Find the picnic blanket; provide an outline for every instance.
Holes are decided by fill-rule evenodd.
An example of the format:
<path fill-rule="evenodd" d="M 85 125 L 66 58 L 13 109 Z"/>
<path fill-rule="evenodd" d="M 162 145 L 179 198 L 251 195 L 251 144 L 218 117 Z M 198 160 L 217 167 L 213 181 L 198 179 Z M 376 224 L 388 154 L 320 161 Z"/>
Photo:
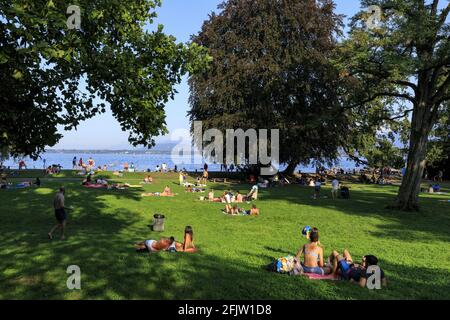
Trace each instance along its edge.
<path fill-rule="evenodd" d="M 314 274 L 310 273 L 304 273 L 303 275 L 307 277 L 311 280 L 339 280 L 339 277 L 337 277 L 333 274 L 323 275 Z"/>
<path fill-rule="evenodd" d="M 89 185 L 82 185 L 86 188 L 97 189 L 107 188 L 107 186 L 100 184 L 91 184 Z"/>

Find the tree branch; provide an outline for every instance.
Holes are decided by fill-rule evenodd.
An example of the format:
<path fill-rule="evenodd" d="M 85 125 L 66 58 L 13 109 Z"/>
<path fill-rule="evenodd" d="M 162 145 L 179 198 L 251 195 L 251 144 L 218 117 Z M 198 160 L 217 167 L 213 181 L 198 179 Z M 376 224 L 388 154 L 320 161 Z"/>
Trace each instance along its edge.
<path fill-rule="evenodd" d="M 344 146 L 343 149 L 345 153 L 346 153 L 349 158 L 357 164 L 359 165 L 360 164 L 368 165 L 368 161 L 360 159 L 360 158 L 355 156 L 351 154 L 347 147 Z"/>
<path fill-rule="evenodd" d="M 439 0 L 434 0 L 432 6 L 431 12 L 433 16 L 436 16 L 439 2 Z"/>
<path fill-rule="evenodd" d="M 431 99 L 433 104 L 437 104 L 443 97 L 446 93 L 447 89 L 450 88 L 450 75 L 448 75 L 446 79 L 439 88 L 436 93 Z"/>
<path fill-rule="evenodd" d="M 393 80 L 395 81 L 390 81 L 391 83 L 404 86 L 407 86 L 411 88 L 416 92 L 417 92 L 418 88 L 415 84 L 407 81 L 397 80 Z"/>
<path fill-rule="evenodd" d="M 405 117 L 411 112 L 415 110 L 413 109 L 407 109 L 409 110 L 405 110 L 402 114 L 392 117 L 381 118 L 381 120 L 393 121 L 404 118 Z"/>
<path fill-rule="evenodd" d="M 445 9 L 443 9 L 439 20 L 438 25 L 439 28 L 443 26 L 447 18 L 449 13 L 450 13 L 450 2 Z"/>
<path fill-rule="evenodd" d="M 351 107 L 347 107 L 344 109 L 351 109 L 360 106 L 365 105 L 365 104 L 375 100 L 376 99 L 382 97 L 391 97 L 409 100 L 411 103 L 416 104 L 416 102 L 414 98 L 407 94 L 394 93 L 390 92 L 382 92 L 374 94 L 374 96 L 370 97 L 363 101 L 350 106 Z"/>

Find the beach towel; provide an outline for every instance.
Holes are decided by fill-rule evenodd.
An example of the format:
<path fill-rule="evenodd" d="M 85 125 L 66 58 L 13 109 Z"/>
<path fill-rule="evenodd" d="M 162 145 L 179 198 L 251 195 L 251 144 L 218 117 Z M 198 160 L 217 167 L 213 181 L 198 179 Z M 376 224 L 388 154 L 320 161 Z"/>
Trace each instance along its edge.
<path fill-rule="evenodd" d="M 310 273 L 304 273 L 304 276 L 308 277 L 311 280 L 339 280 L 339 277 L 337 277 L 333 274 L 323 275 L 314 274 Z"/>
<path fill-rule="evenodd" d="M 84 185 L 85 188 L 98 189 L 107 188 L 107 186 L 100 184 L 91 184 L 89 185 Z"/>

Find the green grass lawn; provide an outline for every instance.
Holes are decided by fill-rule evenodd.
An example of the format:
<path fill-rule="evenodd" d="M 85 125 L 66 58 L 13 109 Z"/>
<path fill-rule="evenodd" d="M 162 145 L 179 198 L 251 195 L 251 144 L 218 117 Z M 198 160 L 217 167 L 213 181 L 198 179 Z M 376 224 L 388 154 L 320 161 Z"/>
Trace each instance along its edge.
<path fill-rule="evenodd" d="M 124 191 L 90 190 L 80 186 L 81 178 L 70 172 L 65 172 L 58 178 L 44 179 L 42 188 L 0 190 L 0 299 L 7 299 L 450 299 L 450 204 L 439 201 L 450 197 L 439 195 L 423 195 L 421 213 L 401 213 L 384 208 L 395 195 L 397 187 L 387 186 L 351 185 L 351 200 L 311 199 L 312 190 L 308 187 L 292 186 L 261 190 L 257 204 L 261 211 L 260 217 L 225 216 L 221 212 L 222 204 L 198 201 L 199 194 L 189 194 L 176 184 L 177 176 L 173 174 L 153 175 L 155 182 L 142 188 Z M 274 259 L 293 253 L 306 242 L 300 232 L 304 225 L 318 226 L 325 251 L 349 249 L 357 261 L 365 254 L 377 255 L 389 281 L 388 288 L 377 291 L 362 289 L 355 285 L 339 281 L 313 281 L 300 277 L 292 277 L 268 272 L 263 268 Z M 139 254 L 134 251 L 133 242 L 173 235 L 181 241 L 186 224 L 194 228 L 194 240 L 200 252 L 193 254 L 175 253 Z M 75 207 L 68 219 L 68 240 L 47 240 L 47 232 L 55 222 L 52 204 L 54 194 L 61 183 L 66 186 L 66 205 Z M 71 291 L 66 286 L 68 265 L 79 265 L 82 273 L 82 289 Z M 166 214 L 166 231 L 161 233 L 152 232 L 147 226 L 156 212 Z M 167 183 L 179 196 L 172 198 L 141 198 L 140 193 L 161 191 Z M 248 192 L 250 186 L 243 184 L 211 184 L 217 193 L 227 188 Z M 129 174 L 115 181 L 137 184 L 144 174 Z M 450 192 L 447 183 L 443 191 Z M 329 188 L 323 190 L 329 195 Z M 29 172 L 24 175 L 36 176 Z"/>

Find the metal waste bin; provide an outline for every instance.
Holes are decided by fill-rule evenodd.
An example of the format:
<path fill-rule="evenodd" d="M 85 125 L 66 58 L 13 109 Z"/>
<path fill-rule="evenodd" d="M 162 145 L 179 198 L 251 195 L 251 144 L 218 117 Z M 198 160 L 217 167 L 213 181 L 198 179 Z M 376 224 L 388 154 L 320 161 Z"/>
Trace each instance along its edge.
<path fill-rule="evenodd" d="M 156 214 L 155 213 L 153 222 L 151 226 L 152 230 L 155 231 L 159 232 L 164 231 L 164 226 L 165 216 L 161 214 Z"/>

